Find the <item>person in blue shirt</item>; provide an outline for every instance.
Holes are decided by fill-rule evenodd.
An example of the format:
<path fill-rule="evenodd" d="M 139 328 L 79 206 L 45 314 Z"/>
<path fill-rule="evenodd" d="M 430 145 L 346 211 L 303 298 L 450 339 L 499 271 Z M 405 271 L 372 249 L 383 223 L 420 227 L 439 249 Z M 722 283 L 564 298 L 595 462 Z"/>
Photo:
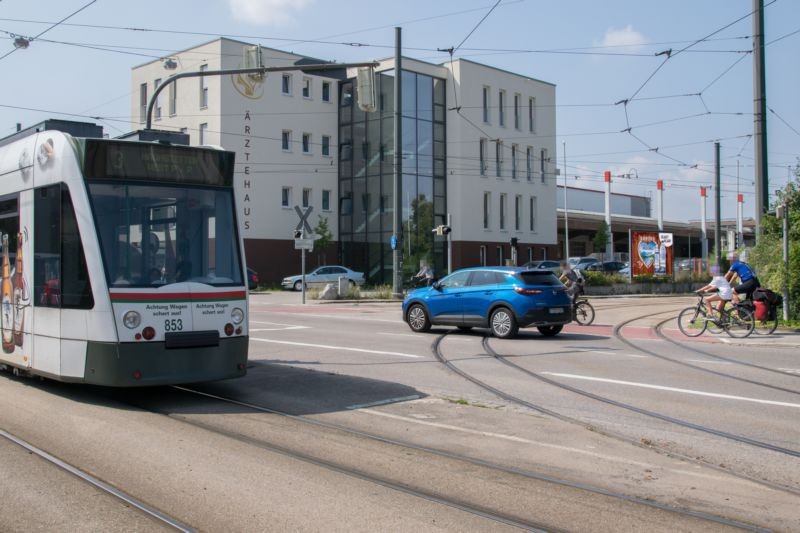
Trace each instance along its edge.
<path fill-rule="evenodd" d="M 737 253 L 733 252 L 727 256 L 731 264 L 728 272 L 725 277 L 731 283 L 734 277 L 739 277 L 739 284 L 732 287 L 733 291 L 733 303 L 739 303 L 739 295 L 743 294 L 747 297 L 751 297 L 753 292 L 760 287 L 760 283 L 751 267 L 745 262 L 740 260 Z"/>

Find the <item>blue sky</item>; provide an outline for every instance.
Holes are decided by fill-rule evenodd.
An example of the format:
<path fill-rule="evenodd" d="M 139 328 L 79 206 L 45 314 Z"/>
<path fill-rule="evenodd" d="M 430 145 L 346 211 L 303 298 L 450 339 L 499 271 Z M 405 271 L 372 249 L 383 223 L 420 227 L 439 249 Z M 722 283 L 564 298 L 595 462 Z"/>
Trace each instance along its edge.
<path fill-rule="evenodd" d="M 740 187 L 745 196 L 745 214 L 753 213 L 753 143 L 746 135 L 752 133 L 752 62 L 750 50 L 751 21 L 749 17 L 668 60 L 627 107 L 628 123 L 623 106 L 612 104 L 632 96 L 663 60 L 654 53 L 669 49 L 676 51 L 751 12 L 751 0 L 674 0 L 667 2 L 572 0 L 503 0 L 455 54 L 557 84 L 558 166 L 562 165 L 561 142 L 566 141 L 569 183 L 599 189 L 603 170 L 639 176 L 614 182 L 615 191 L 653 195 L 657 178 L 665 179 L 665 218 L 678 220 L 699 217 L 698 185 L 713 183 L 713 143 L 703 142 L 721 138 L 723 170 L 723 218 L 735 215 L 736 161 L 740 160 Z M 60 25 L 26 48 L 0 60 L 0 105 L 49 110 L 45 113 L 0 107 L 0 136 L 12 133 L 17 122 L 28 125 L 61 112 L 124 119 L 130 114 L 130 67 L 213 38 L 180 32 L 249 36 L 246 40 L 330 60 L 359 61 L 391 55 L 394 24 L 403 26 L 405 55 L 435 62 L 447 60 L 447 54 L 434 51 L 459 44 L 495 2 L 491 0 L 427 1 L 221 0 L 120 1 L 98 0 L 70 19 L 68 23 L 135 28 L 139 31 Z M 767 46 L 767 104 L 792 127 L 800 131 L 799 68 L 800 32 Z M 0 53 L 13 50 L 10 34 L 32 36 L 86 4 L 90 0 L 0 0 Z M 787 168 L 800 154 L 800 136 L 770 112 L 768 117 L 769 161 L 773 191 L 787 181 Z M 766 7 L 766 42 L 800 29 L 800 1 L 777 0 Z M 112 136 L 128 127 L 122 122 L 104 122 Z M 647 150 L 640 140 L 620 131 L 630 125 L 634 135 L 669 158 Z M 702 96 L 661 97 L 702 92 Z M 730 66 L 725 76 L 704 89 Z M 350 46 L 336 43 L 360 43 L 367 46 Z"/>

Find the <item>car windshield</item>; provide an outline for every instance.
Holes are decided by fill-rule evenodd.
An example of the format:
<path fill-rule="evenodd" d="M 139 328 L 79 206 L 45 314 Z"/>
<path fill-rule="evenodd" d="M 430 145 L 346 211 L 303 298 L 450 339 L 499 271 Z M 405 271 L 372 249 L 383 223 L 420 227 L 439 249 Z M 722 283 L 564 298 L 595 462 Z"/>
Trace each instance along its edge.
<path fill-rule="evenodd" d="M 561 286 L 562 285 L 558 278 L 550 271 L 529 271 L 519 272 L 515 277 L 527 285 Z"/>
<path fill-rule="evenodd" d="M 147 184 L 89 182 L 88 188 L 92 203 L 109 287 L 149 287 L 187 281 L 193 281 L 215 286 L 242 285 L 242 271 L 233 208 L 233 198 L 231 189 L 163 186 Z"/>

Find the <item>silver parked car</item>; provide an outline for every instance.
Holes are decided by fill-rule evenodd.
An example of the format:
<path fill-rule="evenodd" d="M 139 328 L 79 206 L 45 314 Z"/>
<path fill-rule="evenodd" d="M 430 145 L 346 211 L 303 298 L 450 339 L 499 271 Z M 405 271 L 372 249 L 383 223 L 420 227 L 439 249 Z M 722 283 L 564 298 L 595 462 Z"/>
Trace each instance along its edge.
<path fill-rule="evenodd" d="M 360 272 L 356 272 L 342 266 L 322 266 L 306 274 L 306 285 L 307 287 L 313 284 L 319 284 L 334 283 L 338 282 L 339 277 L 344 276 L 348 279 L 351 285 L 362 285 L 365 281 L 364 273 Z M 283 278 L 281 285 L 285 289 L 300 291 L 302 287 L 301 275 L 295 275 Z"/>

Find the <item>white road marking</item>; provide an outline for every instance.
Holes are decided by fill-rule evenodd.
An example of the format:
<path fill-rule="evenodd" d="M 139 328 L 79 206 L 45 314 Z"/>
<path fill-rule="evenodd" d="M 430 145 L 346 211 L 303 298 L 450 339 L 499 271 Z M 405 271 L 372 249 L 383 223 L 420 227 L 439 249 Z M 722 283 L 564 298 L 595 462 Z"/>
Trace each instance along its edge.
<path fill-rule="evenodd" d="M 728 365 L 732 364 L 731 362 L 723 361 L 702 360 L 696 359 L 686 359 L 687 362 L 692 362 L 708 364 L 723 364 Z"/>
<path fill-rule="evenodd" d="M 800 376 L 800 369 L 784 368 L 778 368 L 778 370 L 789 373 L 794 374 L 799 374 Z"/>
<path fill-rule="evenodd" d="M 422 335 L 410 333 L 401 333 L 381 332 L 377 332 L 378 335 L 392 336 L 411 337 L 416 338 L 420 338 L 421 336 Z"/>
<path fill-rule="evenodd" d="M 750 402 L 771 405 L 800 408 L 800 404 L 753 398 L 701 391 L 641 383 L 587 376 L 549 372 L 542 372 L 544 374 L 571 379 L 585 380 L 624 385 L 635 387 L 667 391 L 702 396 Z"/>
<path fill-rule="evenodd" d="M 389 355 L 410 358 L 422 358 L 423 356 L 398 352 L 386 351 L 382 351 L 341 346 L 328 345 L 308 343 L 296 342 L 273 339 L 267 339 L 255 337 L 250 337 L 250 341 L 255 341 L 278 344 L 308 347 L 324 349 L 346 351 L 383 355 Z"/>
<path fill-rule="evenodd" d="M 421 397 L 418 395 L 409 395 L 411 396 L 399 397 L 391 398 L 367 403 L 351 405 L 352 406 L 346 406 L 346 409 L 350 410 L 354 410 L 383 405 L 405 401 L 415 400 Z"/>
<path fill-rule="evenodd" d="M 584 449 L 536 441 L 506 434 L 484 431 L 406 417 L 390 413 L 368 409 L 354 409 L 356 412 L 388 418 L 415 424 L 443 429 L 469 434 L 482 436 L 504 440 L 583 455 L 619 463 L 634 465 L 651 469 L 655 466 L 651 463 L 638 462 L 627 457 L 619 457 L 588 451 Z M 729 478 L 705 473 L 674 469 L 673 472 L 703 478 L 721 480 L 729 480 Z M 729 481 L 751 483 L 745 480 L 733 479 Z"/>
<path fill-rule="evenodd" d="M 310 329 L 310 326 L 285 326 L 287 327 L 269 328 L 251 328 L 247 331 L 252 332 L 278 331 L 283 331 L 303 329 Z"/>

